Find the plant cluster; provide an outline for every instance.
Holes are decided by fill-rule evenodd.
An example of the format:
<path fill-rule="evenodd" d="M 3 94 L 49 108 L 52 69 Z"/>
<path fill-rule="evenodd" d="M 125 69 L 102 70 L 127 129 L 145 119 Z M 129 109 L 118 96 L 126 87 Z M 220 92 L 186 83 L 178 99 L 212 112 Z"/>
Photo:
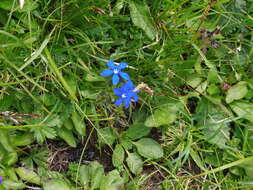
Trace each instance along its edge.
<path fill-rule="evenodd" d="M 253 91 L 252 68 L 253 52 L 252 44 L 253 34 L 253 0 L 175 0 L 171 1 L 157 0 L 101 0 L 97 1 L 85 0 L 0 0 L 0 190 L 20 190 L 24 189 L 67 190 L 138 190 L 147 189 L 151 190 L 242 189 L 252 189 L 253 171 Z M 110 84 L 104 76 L 110 78 Z M 102 64 L 107 62 L 107 68 Z M 142 94 L 143 90 L 149 94 Z"/>

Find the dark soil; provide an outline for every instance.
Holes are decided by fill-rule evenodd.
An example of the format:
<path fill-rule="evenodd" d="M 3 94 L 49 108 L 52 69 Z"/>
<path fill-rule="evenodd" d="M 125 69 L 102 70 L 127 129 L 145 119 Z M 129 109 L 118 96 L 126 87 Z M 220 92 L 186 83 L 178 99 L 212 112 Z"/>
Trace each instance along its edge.
<path fill-rule="evenodd" d="M 84 146 L 83 144 L 77 144 L 79 145 L 75 148 L 60 144 L 58 141 L 51 141 L 49 144 L 50 153 L 50 157 L 49 161 L 50 163 L 50 167 L 49 165 L 50 170 L 61 172 L 67 172 L 69 163 L 79 163 L 81 158 L 81 164 L 87 164 L 91 161 L 97 160 L 95 161 L 97 161 L 104 166 L 105 171 L 109 171 L 113 169 L 112 163 L 111 162 L 111 158 L 112 152 L 109 147 L 104 147 L 100 152 L 96 146 L 95 148 L 95 144 L 91 145 L 91 144 L 87 147 L 82 158 L 81 157 L 81 156 Z"/>

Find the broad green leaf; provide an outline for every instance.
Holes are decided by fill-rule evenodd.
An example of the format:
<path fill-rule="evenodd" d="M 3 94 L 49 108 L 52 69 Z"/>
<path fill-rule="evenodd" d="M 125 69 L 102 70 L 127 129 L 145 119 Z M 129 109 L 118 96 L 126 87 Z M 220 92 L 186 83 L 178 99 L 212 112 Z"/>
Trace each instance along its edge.
<path fill-rule="evenodd" d="M 150 127 L 158 127 L 162 125 L 167 125 L 172 123 L 176 120 L 179 109 L 177 104 L 169 104 L 167 105 L 162 107 L 154 111 L 154 114 L 148 117 L 145 122 L 145 126 Z"/>
<path fill-rule="evenodd" d="M 57 132 L 59 136 L 60 137 L 67 142 L 68 145 L 72 147 L 76 147 L 76 143 L 75 138 L 73 135 L 72 131 L 67 129 L 63 127 L 61 128 L 57 128 Z"/>
<path fill-rule="evenodd" d="M 89 172 L 89 166 L 85 165 L 82 165 L 80 168 L 79 172 L 80 180 L 81 184 L 84 186 L 85 186 L 89 183 L 90 179 Z"/>
<path fill-rule="evenodd" d="M 130 13 L 131 18 L 134 24 L 135 25 L 143 30 L 150 39 L 152 40 L 155 38 L 156 34 L 156 30 L 154 26 L 154 21 L 153 23 L 151 15 L 149 9 L 149 8 L 144 2 L 137 0 L 128 0 L 129 5 Z"/>
<path fill-rule="evenodd" d="M 9 132 L 4 130 L 0 130 L 0 142 L 5 149 L 9 152 L 13 152 L 14 150 L 14 149 L 10 141 L 9 135 L 10 136 Z"/>
<path fill-rule="evenodd" d="M 122 136 L 120 139 L 120 143 L 124 148 L 126 150 L 132 149 L 132 145 L 133 147 L 131 139 L 129 137 L 125 136 L 124 132 Z"/>
<path fill-rule="evenodd" d="M 14 8 L 16 4 L 15 1 L 9 0 L 1 0 L 0 3 L 0 8 L 6 10 L 11 10 L 13 6 L 13 2 L 14 4 Z"/>
<path fill-rule="evenodd" d="M 85 136 L 86 134 L 86 127 L 85 123 L 78 113 L 75 111 L 74 110 L 71 116 L 71 118 L 73 122 L 74 126 L 76 130 L 80 135 Z"/>
<path fill-rule="evenodd" d="M 32 133 L 27 132 L 21 135 L 18 135 L 11 139 L 12 141 L 12 145 L 15 146 L 26 146 L 31 144 L 34 140 L 34 134 Z"/>
<path fill-rule="evenodd" d="M 145 136 L 149 134 L 151 130 L 151 128 L 149 128 L 145 127 L 143 123 L 136 123 L 132 125 L 126 130 L 125 134 L 126 134 L 130 139 L 135 140 Z"/>
<path fill-rule="evenodd" d="M 4 179 L 2 183 L 4 187 L 8 190 L 10 189 L 11 190 L 17 190 L 24 189 L 26 186 L 23 182 L 19 181 L 13 181 L 8 179 Z"/>
<path fill-rule="evenodd" d="M 236 101 L 230 104 L 230 105 L 233 111 L 240 117 L 248 120 L 252 122 L 253 122 L 253 103 L 251 103 L 247 101 Z"/>
<path fill-rule="evenodd" d="M 107 176 L 104 176 L 100 186 L 100 190 L 117 190 L 121 189 L 121 185 L 123 185 L 124 181 L 124 179 L 120 176 L 118 171 L 116 170 L 112 170 L 114 171 L 110 171 Z"/>
<path fill-rule="evenodd" d="M 112 145 L 116 139 L 116 137 L 111 128 L 110 127 L 106 127 L 101 129 L 100 129 L 97 131 L 99 140 L 100 143 L 103 144 Z"/>
<path fill-rule="evenodd" d="M 213 144 L 215 144 L 221 148 L 225 147 L 226 143 L 229 139 L 230 131 L 229 133 L 230 127 L 229 129 L 228 123 L 226 119 L 226 116 L 221 110 L 204 98 L 202 98 L 200 102 L 198 104 L 196 114 L 196 120 L 197 122 L 199 127 L 203 128 L 203 133 L 207 141 Z"/>
<path fill-rule="evenodd" d="M 52 180 L 44 182 L 43 185 L 43 189 L 46 190 L 71 190 L 71 188 L 67 182 L 63 179 L 52 179 Z"/>
<path fill-rule="evenodd" d="M 41 95 L 40 98 L 43 103 L 47 106 L 50 106 L 55 105 L 55 104 L 57 100 L 56 96 L 52 94 L 46 93 L 45 93 Z"/>
<path fill-rule="evenodd" d="M 129 168 L 131 172 L 135 174 L 136 175 L 140 174 L 142 172 L 143 168 L 143 162 L 140 156 L 136 153 L 129 153 L 127 158 L 126 161 Z"/>
<path fill-rule="evenodd" d="M 21 179 L 27 182 L 33 183 L 39 185 L 41 184 L 41 180 L 40 178 L 34 171 L 27 169 L 23 167 L 18 167 L 20 168 L 16 168 L 16 172 Z"/>
<path fill-rule="evenodd" d="M 3 163 L 7 165 L 7 166 L 11 166 L 17 162 L 18 161 L 18 157 L 17 152 L 9 152 L 4 158 Z"/>
<path fill-rule="evenodd" d="M 227 93 L 226 98 L 226 102 L 229 103 L 233 102 L 234 100 L 238 100 L 244 98 L 248 91 L 247 87 L 247 83 L 243 81 L 240 82 L 230 88 Z"/>
<path fill-rule="evenodd" d="M 133 143 L 137 148 L 139 154 L 144 157 L 147 158 L 153 159 L 157 159 L 163 157 L 163 150 L 160 144 L 153 140 L 154 139 L 147 138 L 143 138 L 138 141 Z"/>
<path fill-rule="evenodd" d="M 124 151 L 123 147 L 119 144 L 117 144 L 113 152 L 112 158 L 112 162 L 115 167 L 118 167 L 122 165 L 124 160 L 125 154 L 124 156 Z"/>
<path fill-rule="evenodd" d="M 100 187 L 101 182 L 104 176 L 104 170 L 103 166 L 96 161 L 94 161 L 89 164 L 89 172 L 91 183 L 91 189 L 95 189 Z"/>

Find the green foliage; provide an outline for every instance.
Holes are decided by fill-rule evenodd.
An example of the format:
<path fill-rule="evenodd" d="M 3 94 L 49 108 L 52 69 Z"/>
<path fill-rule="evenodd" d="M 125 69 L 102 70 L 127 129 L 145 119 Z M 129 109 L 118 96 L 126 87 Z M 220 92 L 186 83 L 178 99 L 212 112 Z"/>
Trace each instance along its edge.
<path fill-rule="evenodd" d="M 253 18 L 253 7 L 252 0 L 221 0 L 217 1 L 197 0 L 187 1 L 115 0 L 85 1 L 81 0 L 41 1 L 25 0 L 24 8 L 20 8 L 19 0 L 0 0 L 0 175 L 4 179 L 0 189 L 17 189 L 42 188 L 46 190 L 57 189 L 109 189 L 182 189 L 252 189 L 253 107 L 253 92 L 252 68 L 253 53 L 252 42 Z M 140 89 L 138 103 L 131 104 L 130 109 L 117 108 L 112 104 L 115 100 L 109 79 L 101 77 L 99 73 L 107 66 L 103 59 L 128 62 L 131 67 L 127 68 L 135 85 L 143 82 L 150 88 Z M 53 163 L 69 165 L 64 167 L 66 172 L 51 171 Z M 70 149 L 73 154 L 69 156 L 69 160 L 56 162 L 58 157 L 64 159 L 64 153 Z M 80 146 L 83 150 L 76 161 L 74 153 L 79 154 Z M 51 147 L 56 145 L 65 148 L 56 150 Z"/>

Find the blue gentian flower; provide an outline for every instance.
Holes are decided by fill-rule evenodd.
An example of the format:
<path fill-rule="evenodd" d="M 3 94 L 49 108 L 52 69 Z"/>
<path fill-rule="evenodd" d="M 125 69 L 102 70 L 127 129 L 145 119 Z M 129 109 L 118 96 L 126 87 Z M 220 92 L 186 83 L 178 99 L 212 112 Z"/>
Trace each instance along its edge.
<path fill-rule="evenodd" d="M 110 60 L 107 63 L 107 64 L 109 68 L 110 69 L 107 69 L 100 73 L 104 77 L 113 75 L 112 79 L 112 83 L 113 85 L 117 85 L 120 79 L 120 77 L 126 80 L 130 80 L 130 78 L 128 74 L 124 72 L 120 71 L 122 70 L 128 66 L 128 64 L 124 62 L 122 62 L 118 65 L 115 65 L 114 61 Z"/>
<path fill-rule="evenodd" d="M 137 103 L 138 99 L 137 91 L 134 91 L 135 87 L 131 81 L 129 80 L 128 82 L 124 83 L 122 87 L 118 88 L 114 88 L 114 92 L 116 96 L 118 96 L 120 97 L 116 100 L 115 105 L 118 106 L 122 104 L 125 104 L 125 107 L 128 108 L 130 104 L 131 100 L 132 100 Z"/>
<path fill-rule="evenodd" d="M 4 177 L 0 176 L 0 184 L 2 184 L 3 178 Z"/>

